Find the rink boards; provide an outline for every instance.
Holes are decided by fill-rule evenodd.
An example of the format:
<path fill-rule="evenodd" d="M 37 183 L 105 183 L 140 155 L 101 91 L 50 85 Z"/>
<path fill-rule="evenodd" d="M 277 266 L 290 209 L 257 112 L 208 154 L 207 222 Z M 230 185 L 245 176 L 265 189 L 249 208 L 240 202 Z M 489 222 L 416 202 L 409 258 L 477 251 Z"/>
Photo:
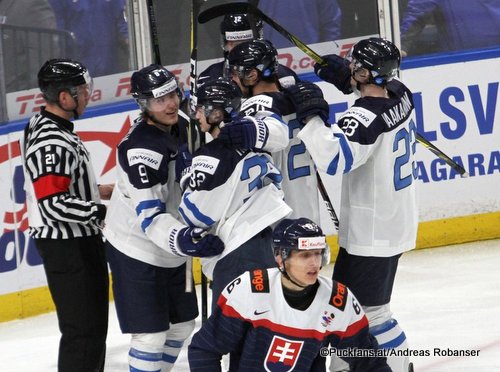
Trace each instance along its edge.
<path fill-rule="evenodd" d="M 458 55 L 429 61 L 408 62 L 403 65 L 402 77 L 415 94 L 418 131 L 456 161 L 462 164 L 471 176 L 462 178 L 428 150 L 419 146 L 416 153 L 416 161 L 420 220 L 417 249 L 500 237 L 500 127 L 499 92 L 498 69 L 500 62 L 500 52 L 494 51 L 477 61 L 477 56 Z M 27 231 L 27 217 L 18 140 L 27 119 L 0 127 L 0 210 L 1 217 L 0 246 L 0 322 L 53 310 L 40 258 Z M 98 106 L 107 95 L 122 99 L 129 94 L 129 73 L 96 79 L 93 99 L 94 105 L 84 119 L 75 122 L 76 128 L 92 155 L 96 173 L 100 183 L 114 182 L 116 159 L 114 150 L 138 113 L 133 102 L 129 101 Z M 280 55 L 280 61 L 297 71 L 303 78 L 316 81 L 323 90 L 331 108 L 331 119 L 335 120 L 353 102 L 354 97 L 341 95 L 331 86 L 318 80 L 311 72 L 311 61 L 299 51 L 286 49 Z M 9 109 L 22 117 L 37 111 L 42 103 L 36 89 L 9 96 Z M 336 237 L 327 213 L 323 208 L 321 223 L 329 233 L 332 250 L 336 249 Z M 332 201 L 337 212 L 340 191 L 338 179 L 328 179 L 325 183 L 333 191 Z M 182 65 L 172 67 L 184 82 L 189 67 Z M 347 49 L 348 43 L 337 47 L 338 54 Z M 195 277 L 199 276 L 199 265 L 195 264 Z"/>

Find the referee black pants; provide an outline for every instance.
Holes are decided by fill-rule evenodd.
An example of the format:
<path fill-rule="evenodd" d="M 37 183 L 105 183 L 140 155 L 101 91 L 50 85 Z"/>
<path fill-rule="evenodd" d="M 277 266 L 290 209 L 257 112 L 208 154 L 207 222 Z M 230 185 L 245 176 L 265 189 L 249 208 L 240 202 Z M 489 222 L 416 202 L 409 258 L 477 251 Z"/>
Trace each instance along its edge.
<path fill-rule="evenodd" d="M 48 282 L 48 286 L 55 304 L 61 335 L 59 348 L 58 367 L 58 372 L 98 372 L 104 369 L 107 330 L 108 326 L 109 283 L 104 244 L 100 235 L 99 236 L 57 240 L 53 239 L 35 239 L 35 244 L 42 259 Z"/>

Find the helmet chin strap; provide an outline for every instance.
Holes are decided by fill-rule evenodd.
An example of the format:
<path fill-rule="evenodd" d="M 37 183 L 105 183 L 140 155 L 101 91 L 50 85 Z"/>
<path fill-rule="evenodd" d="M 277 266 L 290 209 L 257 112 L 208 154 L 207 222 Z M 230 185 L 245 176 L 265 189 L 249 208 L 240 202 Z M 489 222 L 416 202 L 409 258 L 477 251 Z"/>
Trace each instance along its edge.
<path fill-rule="evenodd" d="M 284 261 L 282 269 L 281 266 L 279 269 L 284 277 L 292 283 L 297 286 L 303 289 L 305 289 L 311 286 L 312 285 L 303 285 L 298 283 L 290 277 L 290 276 L 286 270 L 285 265 Z"/>

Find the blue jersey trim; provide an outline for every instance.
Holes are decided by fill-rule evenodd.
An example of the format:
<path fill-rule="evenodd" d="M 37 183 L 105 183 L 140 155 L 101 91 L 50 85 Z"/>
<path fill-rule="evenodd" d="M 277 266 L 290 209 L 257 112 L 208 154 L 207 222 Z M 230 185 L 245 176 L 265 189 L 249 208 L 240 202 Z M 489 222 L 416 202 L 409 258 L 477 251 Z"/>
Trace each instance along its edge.
<path fill-rule="evenodd" d="M 188 198 L 188 197 L 190 193 L 186 193 L 183 197 L 184 203 L 190 212 L 192 213 L 195 218 L 207 226 L 211 226 L 216 223 L 215 222 L 215 221 L 210 218 L 210 217 L 203 214 Z"/>

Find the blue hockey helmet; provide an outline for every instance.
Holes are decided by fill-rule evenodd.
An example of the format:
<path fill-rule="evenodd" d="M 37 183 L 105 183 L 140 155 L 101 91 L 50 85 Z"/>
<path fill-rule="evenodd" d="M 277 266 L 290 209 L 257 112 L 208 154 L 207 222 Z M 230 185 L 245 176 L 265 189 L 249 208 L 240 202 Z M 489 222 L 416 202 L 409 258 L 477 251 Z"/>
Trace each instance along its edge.
<path fill-rule="evenodd" d="M 38 72 L 38 84 L 45 100 L 49 102 L 59 102 L 59 93 L 62 91 L 68 91 L 76 100 L 77 92 L 77 87 L 83 85 L 88 84 L 89 92 L 88 92 L 90 96 L 92 92 L 92 80 L 86 67 L 81 63 L 77 61 L 69 59 L 61 59 L 59 58 L 46 61 Z"/>
<path fill-rule="evenodd" d="M 220 31 L 224 42 L 231 41 L 241 41 L 255 39 L 263 39 L 263 24 L 262 20 L 255 16 L 253 20 L 255 24 L 253 29 L 249 15 L 246 13 L 236 13 L 234 14 L 226 14 L 223 19 L 220 25 Z"/>
<path fill-rule="evenodd" d="M 292 250 L 302 250 L 323 249 L 321 266 L 326 266 L 330 260 L 330 251 L 326 241 L 326 238 L 319 226 L 308 218 L 299 218 L 297 219 L 284 219 L 277 225 L 273 231 L 273 250 L 275 256 L 280 256 L 284 262 L 289 257 Z"/>
<path fill-rule="evenodd" d="M 148 99 L 161 97 L 174 91 L 182 102 L 183 94 L 174 74 L 161 65 L 152 64 L 133 73 L 131 77 L 131 93 L 143 111 L 147 110 Z"/>
<path fill-rule="evenodd" d="M 220 77 L 206 82 L 198 88 L 196 95 L 197 107 L 203 108 L 205 116 L 208 118 L 214 111 L 214 109 L 220 109 L 223 114 L 223 118 L 213 125 L 218 124 L 222 121 L 230 121 L 238 112 L 241 104 L 242 92 L 235 82 L 228 78 Z"/>
<path fill-rule="evenodd" d="M 355 64 L 355 71 L 362 68 L 366 69 L 371 73 L 370 82 L 379 85 L 385 85 L 397 75 L 400 65 L 401 56 L 399 51 L 395 44 L 388 40 L 376 37 L 361 40 L 352 47 L 348 58 L 351 58 Z"/>
<path fill-rule="evenodd" d="M 230 71 L 237 71 L 241 76 L 245 76 L 250 70 L 254 68 L 260 71 L 261 75 L 266 78 L 276 74 L 278 69 L 278 54 L 276 49 L 270 41 L 266 40 L 254 39 L 255 40 L 246 41 L 234 47 L 228 54 L 228 62 Z"/>

